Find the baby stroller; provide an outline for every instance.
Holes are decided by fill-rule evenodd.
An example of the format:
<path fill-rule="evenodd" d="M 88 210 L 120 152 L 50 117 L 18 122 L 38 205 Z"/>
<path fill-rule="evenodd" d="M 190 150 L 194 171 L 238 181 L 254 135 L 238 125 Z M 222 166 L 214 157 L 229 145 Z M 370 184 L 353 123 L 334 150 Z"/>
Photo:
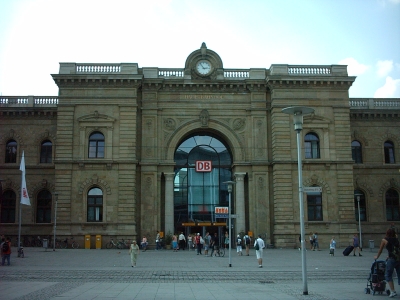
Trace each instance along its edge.
<path fill-rule="evenodd" d="M 386 266 L 386 262 L 382 260 L 375 260 L 371 267 L 371 271 L 368 279 L 367 286 L 364 291 L 365 291 L 365 294 L 370 294 L 372 290 L 372 294 L 375 295 L 376 293 L 381 294 L 386 290 L 385 273 Z M 390 292 L 391 291 L 387 290 L 386 292 L 389 296 Z"/>

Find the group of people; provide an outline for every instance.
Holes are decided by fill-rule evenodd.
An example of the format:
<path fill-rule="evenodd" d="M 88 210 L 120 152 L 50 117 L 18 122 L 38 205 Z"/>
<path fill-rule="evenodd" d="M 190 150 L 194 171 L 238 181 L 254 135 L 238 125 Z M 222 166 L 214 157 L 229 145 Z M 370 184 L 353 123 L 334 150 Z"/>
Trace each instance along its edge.
<path fill-rule="evenodd" d="M 310 250 L 315 251 L 317 249 L 319 251 L 320 251 L 319 246 L 318 237 L 318 233 L 316 232 L 311 232 L 309 237 L 310 245 Z"/>

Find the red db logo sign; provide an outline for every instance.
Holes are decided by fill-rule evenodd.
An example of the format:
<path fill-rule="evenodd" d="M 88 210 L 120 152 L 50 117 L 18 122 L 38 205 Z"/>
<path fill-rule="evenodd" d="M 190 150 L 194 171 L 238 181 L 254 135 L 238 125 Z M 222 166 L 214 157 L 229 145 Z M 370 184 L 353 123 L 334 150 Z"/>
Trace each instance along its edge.
<path fill-rule="evenodd" d="M 212 162 L 210 161 L 196 161 L 196 172 L 211 172 L 212 170 Z"/>

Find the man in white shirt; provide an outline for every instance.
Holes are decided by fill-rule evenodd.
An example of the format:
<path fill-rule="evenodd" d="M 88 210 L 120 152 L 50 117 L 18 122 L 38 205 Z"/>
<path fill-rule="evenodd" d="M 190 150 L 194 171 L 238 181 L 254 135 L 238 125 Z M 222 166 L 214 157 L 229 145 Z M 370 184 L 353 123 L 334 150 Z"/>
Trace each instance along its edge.
<path fill-rule="evenodd" d="M 259 266 L 259 268 L 263 268 L 262 267 L 263 249 L 265 248 L 265 244 L 263 240 L 261 239 L 261 235 L 258 235 L 258 237 L 255 241 L 255 242 L 254 246 L 256 250 L 256 254 Z"/>
<path fill-rule="evenodd" d="M 179 242 L 179 249 L 185 250 L 186 243 L 186 239 L 184 234 L 183 233 L 182 231 L 178 238 Z"/>

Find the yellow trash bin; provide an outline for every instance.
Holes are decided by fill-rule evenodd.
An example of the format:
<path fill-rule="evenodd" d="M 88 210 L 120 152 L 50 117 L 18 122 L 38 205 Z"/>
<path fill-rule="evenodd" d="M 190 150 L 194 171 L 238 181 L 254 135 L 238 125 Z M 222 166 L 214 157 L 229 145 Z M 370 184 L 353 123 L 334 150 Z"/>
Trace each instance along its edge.
<path fill-rule="evenodd" d="M 90 241 L 90 235 L 85 235 L 85 249 L 90 249 L 91 244 Z"/>
<path fill-rule="evenodd" d="M 96 249 L 101 249 L 102 247 L 102 243 L 101 239 L 102 239 L 101 235 L 96 235 Z"/>

